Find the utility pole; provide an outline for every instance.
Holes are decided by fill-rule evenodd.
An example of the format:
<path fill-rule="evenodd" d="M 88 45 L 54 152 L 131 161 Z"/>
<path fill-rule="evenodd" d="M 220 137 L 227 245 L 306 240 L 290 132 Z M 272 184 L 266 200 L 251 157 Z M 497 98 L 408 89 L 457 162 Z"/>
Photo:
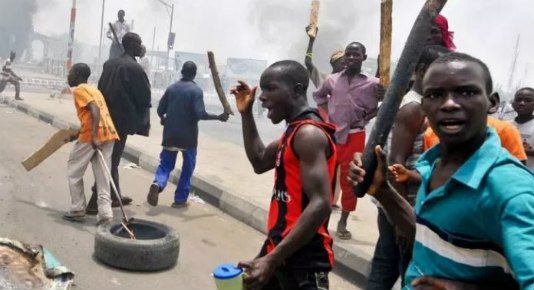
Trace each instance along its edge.
<path fill-rule="evenodd" d="M 69 39 L 67 55 L 67 61 L 66 66 L 69 71 L 72 66 L 72 59 L 74 40 L 75 25 L 76 13 L 76 0 L 73 0 L 73 1 L 70 18 L 70 26 Z"/>
<path fill-rule="evenodd" d="M 518 35 L 516 43 L 514 50 L 514 57 L 512 63 L 508 85 L 508 91 L 511 92 L 513 91 L 513 86 L 514 76 L 516 69 L 519 53 L 520 35 Z"/>
<path fill-rule="evenodd" d="M 102 10 L 101 17 L 100 34 L 99 51 L 99 62 L 101 59 L 102 47 L 103 39 L 104 21 L 105 4 L 105 0 L 102 0 Z"/>
<path fill-rule="evenodd" d="M 174 4 L 172 4 L 171 7 L 170 24 L 168 40 L 167 51 L 167 57 L 166 66 L 166 70 L 168 70 L 169 55 L 171 47 L 170 44 L 172 43 L 170 42 L 174 43 L 174 36 L 172 36 L 172 30 L 174 11 Z M 172 40 L 171 39 L 172 37 Z"/>
<path fill-rule="evenodd" d="M 174 3 L 170 4 L 162 0 L 156 0 L 165 6 L 169 9 L 170 9 L 170 25 L 168 38 L 167 49 L 167 54 L 165 64 L 165 70 L 168 70 L 169 55 L 171 48 L 171 42 L 174 43 L 174 36 L 172 32 L 174 12 Z"/>

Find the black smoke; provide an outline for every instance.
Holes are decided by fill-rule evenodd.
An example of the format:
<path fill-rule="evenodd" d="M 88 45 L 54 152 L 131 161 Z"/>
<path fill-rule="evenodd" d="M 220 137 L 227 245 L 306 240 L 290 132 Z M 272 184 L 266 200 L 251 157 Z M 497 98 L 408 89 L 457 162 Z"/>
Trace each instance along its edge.
<path fill-rule="evenodd" d="M 0 0 L 0 57 L 5 58 L 11 50 L 15 50 L 18 55 L 22 55 L 29 47 L 33 30 L 33 15 L 37 10 L 37 4 L 35 0 Z"/>
<path fill-rule="evenodd" d="M 324 0 L 320 2 L 319 31 L 314 47 L 314 63 L 325 73 L 330 73 L 329 57 L 336 50 L 343 49 L 350 41 L 359 41 L 360 33 L 373 33 L 378 32 L 377 28 L 372 29 L 368 27 L 369 19 L 379 17 L 380 1 L 329 0 Z M 285 55 L 280 57 L 303 61 L 308 41 L 305 28 L 308 23 L 311 4 L 311 0 L 252 0 L 250 4 L 251 12 L 249 16 L 250 23 L 256 28 L 257 33 L 261 35 L 262 39 L 269 43 L 278 44 Z M 298 28 L 302 33 L 299 37 L 289 36 L 288 30 L 293 31 Z"/>

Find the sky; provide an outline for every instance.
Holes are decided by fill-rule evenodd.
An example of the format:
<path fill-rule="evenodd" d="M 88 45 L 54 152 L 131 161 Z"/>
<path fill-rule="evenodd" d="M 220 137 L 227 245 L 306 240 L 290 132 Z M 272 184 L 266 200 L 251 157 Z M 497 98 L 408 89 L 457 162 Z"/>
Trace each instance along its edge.
<path fill-rule="evenodd" d="M 289 58 L 303 61 L 308 39 L 304 29 L 309 20 L 310 0 L 162 0 L 175 5 L 173 29 L 176 34 L 175 50 L 203 53 L 208 50 L 213 50 L 218 58 L 235 57 L 265 59 L 271 62 Z M 516 39 L 520 34 L 519 56 L 513 86 L 534 86 L 534 51 L 530 48 L 534 43 L 534 35 L 529 30 L 533 25 L 530 13 L 534 7 L 534 2 L 530 0 L 449 0 L 442 14 L 449 19 L 450 30 L 455 32 L 455 41 L 458 51 L 468 53 L 481 59 L 488 64 L 497 84 L 507 89 L 510 77 Z M 328 55 L 352 41 L 358 41 L 366 44 L 369 57 L 377 57 L 379 45 L 380 0 L 322 0 L 319 18 L 319 28 L 314 59 L 321 69 L 328 71 Z M 154 26 L 156 30 L 155 48 L 165 50 L 170 17 L 164 5 L 157 0 L 105 0 L 105 23 L 115 20 L 118 9 L 125 9 L 127 22 L 134 21 L 133 30 L 141 36 L 147 48 L 152 49 Z M 46 34 L 60 34 L 68 32 L 71 0 L 37 0 L 37 11 L 34 15 L 34 30 Z M 425 0 L 393 0 L 393 58 L 398 58 L 414 21 Z M 102 0 L 77 0 L 78 11 L 75 38 L 81 41 L 98 45 L 99 40 Z"/>

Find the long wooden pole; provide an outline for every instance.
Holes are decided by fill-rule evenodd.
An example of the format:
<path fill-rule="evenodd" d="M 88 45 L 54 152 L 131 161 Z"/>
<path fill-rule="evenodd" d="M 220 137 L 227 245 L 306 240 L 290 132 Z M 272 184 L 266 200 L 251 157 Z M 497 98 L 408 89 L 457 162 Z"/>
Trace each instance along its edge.
<path fill-rule="evenodd" d="M 378 113 L 375 124 L 372 130 L 365 148 L 362 160 L 364 168 L 367 173 L 363 182 L 353 188 L 353 192 L 359 197 L 363 197 L 371 184 L 377 165 L 377 161 L 374 149 L 377 145 L 385 146 L 387 138 L 393 124 L 403 96 L 408 87 L 410 79 L 415 69 L 416 64 L 423 50 L 427 38 L 430 33 L 433 21 L 446 4 L 447 0 L 427 0 L 419 14 L 412 28 L 396 68 L 390 85 L 387 89 L 384 100 Z"/>
<path fill-rule="evenodd" d="M 216 64 L 214 54 L 211 50 L 207 52 L 209 65 L 212 76 L 213 82 L 220 101 L 223 106 L 224 110 L 224 113 L 232 115 L 234 115 L 234 114 L 223 90 L 219 75 Z"/>
<path fill-rule="evenodd" d="M 317 34 L 317 28 L 320 3 L 319 0 L 313 0 L 311 4 L 310 22 L 309 26 L 310 28 L 308 31 L 308 35 L 313 38 L 315 38 Z"/>
<path fill-rule="evenodd" d="M 380 42 L 380 84 L 386 87 L 389 85 L 390 81 L 391 49 L 392 49 L 392 5 L 393 0 L 382 0 L 381 5 L 381 19 Z"/>

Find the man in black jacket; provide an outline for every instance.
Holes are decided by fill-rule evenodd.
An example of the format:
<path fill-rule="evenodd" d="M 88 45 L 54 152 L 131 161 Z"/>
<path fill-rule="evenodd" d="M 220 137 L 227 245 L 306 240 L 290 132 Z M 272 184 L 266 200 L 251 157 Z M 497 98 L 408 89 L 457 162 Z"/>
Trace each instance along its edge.
<path fill-rule="evenodd" d="M 219 120 L 223 122 L 228 121 L 228 114 L 213 115 L 206 112 L 203 97 L 203 93 L 193 80 L 196 75 L 197 68 L 194 62 L 188 61 L 184 63 L 181 71 L 182 75 L 182 79 L 169 87 L 167 89 L 159 103 L 157 112 L 164 127 L 162 144 L 163 149 L 160 155 L 160 163 L 156 172 L 154 181 L 149 190 L 147 200 L 150 205 L 156 206 L 158 202 L 158 195 L 165 187 L 168 181 L 169 175 L 174 168 L 178 151 L 182 152 L 183 157 L 183 161 L 180 179 L 175 194 L 174 202 L 171 207 L 179 208 L 186 206 L 191 184 L 191 178 L 195 167 L 197 150 L 198 136 L 198 120 Z"/>
<path fill-rule="evenodd" d="M 137 34 L 129 32 L 125 34 L 122 40 L 122 44 L 125 52 L 120 57 L 108 60 L 104 63 L 103 71 L 98 84 L 98 88 L 103 94 L 120 139 L 114 146 L 112 156 L 111 174 L 121 197 L 123 204 L 128 204 L 132 202 L 131 198 L 122 195 L 119 184 L 118 166 L 126 144 L 127 136 L 137 134 L 144 136 L 148 136 L 150 125 L 149 111 L 151 106 L 151 95 L 150 84 L 146 74 L 143 69 L 134 58 L 140 56 L 142 43 L 141 38 Z M 89 214 L 96 212 L 96 203 L 92 203 L 96 196 L 94 192 L 86 210 Z M 118 201 L 113 193 L 114 206 L 118 205 Z"/>

